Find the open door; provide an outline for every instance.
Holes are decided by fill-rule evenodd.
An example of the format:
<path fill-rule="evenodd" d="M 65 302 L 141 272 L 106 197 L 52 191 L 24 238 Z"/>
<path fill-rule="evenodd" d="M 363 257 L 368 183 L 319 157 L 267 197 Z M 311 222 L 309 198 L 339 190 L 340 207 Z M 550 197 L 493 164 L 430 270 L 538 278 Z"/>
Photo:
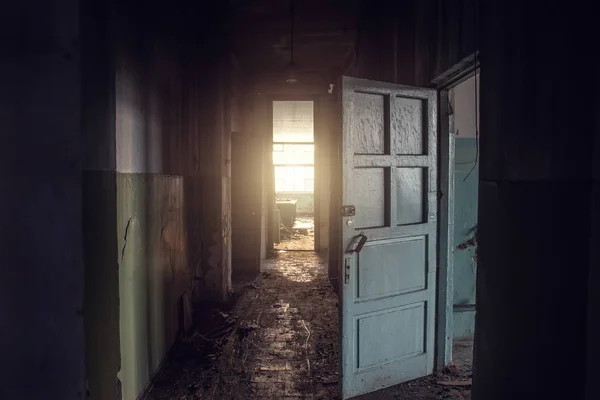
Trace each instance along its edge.
<path fill-rule="evenodd" d="M 434 366 L 434 350 L 436 279 L 436 225 L 437 203 L 436 176 L 437 163 L 436 152 L 437 92 L 430 90 L 344 77 L 342 81 L 342 159 L 341 260 L 340 285 L 342 398 L 346 399 L 431 374 Z"/>

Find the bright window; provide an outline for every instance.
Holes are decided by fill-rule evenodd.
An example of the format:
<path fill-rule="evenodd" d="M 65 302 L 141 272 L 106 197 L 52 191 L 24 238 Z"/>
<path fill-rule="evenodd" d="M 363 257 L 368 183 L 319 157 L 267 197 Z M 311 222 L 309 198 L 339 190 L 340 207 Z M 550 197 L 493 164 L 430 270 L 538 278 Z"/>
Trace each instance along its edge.
<path fill-rule="evenodd" d="M 296 144 L 274 143 L 273 148 L 273 165 L 314 165 L 314 144 Z"/>
<path fill-rule="evenodd" d="M 314 166 L 275 166 L 275 189 L 276 193 L 287 192 L 314 192 Z"/>
<path fill-rule="evenodd" d="M 314 192 L 314 106 L 312 101 L 273 101 L 273 160 L 275 175 L 275 193 L 290 192 Z"/>
<path fill-rule="evenodd" d="M 312 101 L 273 101 L 273 142 L 303 142 L 310 143 L 314 142 L 314 107 Z"/>

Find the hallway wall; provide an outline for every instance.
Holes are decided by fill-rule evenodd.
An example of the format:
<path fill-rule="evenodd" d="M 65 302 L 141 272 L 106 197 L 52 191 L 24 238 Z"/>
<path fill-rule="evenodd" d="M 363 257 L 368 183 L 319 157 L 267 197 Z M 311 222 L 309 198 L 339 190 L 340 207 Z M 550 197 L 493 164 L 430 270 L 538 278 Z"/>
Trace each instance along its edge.
<path fill-rule="evenodd" d="M 219 8 L 203 17 L 214 21 L 198 25 L 202 20 L 195 18 L 184 1 L 167 8 L 149 2 L 141 9 L 133 2 L 125 2 L 114 8 L 102 1 L 85 3 L 85 27 L 84 132 L 86 169 L 84 189 L 85 224 L 86 288 L 87 379 L 90 399 L 114 398 L 135 399 L 157 371 L 177 337 L 190 327 L 192 303 L 204 299 L 219 300 L 227 297 L 230 287 L 230 229 L 227 158 L 227 132 L 232 128 L 234 109 L 230 61 L 219 37 Z"/>
<path fill-rule="evenodd" d="M 504 0 L 490 0 L 480 3 L 481 73 L 481 149 L 479 207 L 479 260 L 477 282 L 477 313 L 474 352 L 473 399 L 567 398 L 572 399 L 597 398 L 598 354 L 597 338 L 590 342 L 590 332 L 597 332 L 600 315 L 589 310 L 598 310 L 598 280 L 591 280 L 598 272 L 596 219 L 598 207 L 596 166 L 594 150 L 600 134 L 597 123 L 600 110 L 595 89 L 596 81 L 582 85 L 582 77 L 593 76 L 599 68 L 595 54 L 582 54 L 580 50 L 593 47 L 594 17 L 591 4 L 547 5 L 541 19 L 538 4 Z M 577 73 L 573 73 L 573 60 L 577 60 Z"/>
<path fill-rule="evenodd" d="M 173 162 L 183 135 L 180 116 L 182 109 L 182 74 L 178 53 L 159 37 L 154 37 L 140 29 L 136 31 L 127 29 L 131 20 L 124 18 L 122 22 L 118 20 L 116 30 L 119 40 L 116 44 L 115 68 L 116 106 L 117 227 L 118 237 L 121 365 L 119 373 L 123 399 L 134 399 L 144 388 L 174 341 L 179 328 L 179 318 L 191 318 L 181 314 L 180 301 L 188 302 L 193 284 L 189 276 L 197 272 L 188 269 L 186 254 L 196 251 L 197 247 L 189 249 L 185 239 L 183 178 L 177 170 L 179 166 Z"/>
<path fill-rule="evenodd" d="M 108 3 L 100 0 L 90 0 L 82 4 L 81 12 L 82 93 L 81 97 L 82 115 L 83 191 L 82 195 L 83 217 L 83 249 L 85 265 L 85 366 L 86 392 L 90 399 L 117 398 L 117 376 L 121 363 L 119 329 L 119 260 L 117 222 L 116 140 L 115 131 L 115 77 L 114 58 L 110 39 L 109 10 Z"/>
<path fill-rule="evenodd" d="M 324 258 L 327 259 L 330 244 L 331 216 L 330 212 L 331 202 L 332 181 L 331 170 L 331 161 L 335 150 L 332 144 L 333 140 L 333 136 L 337 134 L 335 122 L 337 117 L 336 110 L 335 96 L 326 92 L 321 95 L 321 101 L 319 107 L 320 119 L 319 123 L 320 135 L 316 138 L 315 151 L 316 175 L 315 184 L 318 189 L 317 195 L 315 198 L 315 205 L 318 209 L 319 215 L 319 226 L 314 227 L 318 242 L 317 246 Z"/>
<path fill-rule="evenodd" d="M 122 364 L 119 376 L 123 384 L 123 399 L 132 399 L 142 391 L 158 368 L 177 335 L 189 327 L 192 300 L 226 298 L 230 287 L 228 247 L 229 239 L 228 185 L 225 164 L 227 142 L 224 134 L 228 128 L 225 99 L 227 87 L 218 52 L 200 65 L 194 64 L 196 71 L 184 63 L 185 51 L 176 40 L 150 34 L 153 20 L 146 15 L 144 34 L 137 43 L 120 42 L 116 64 L 117 189 L 119 248 L 121 252 L 120 278 L 121 342 Z M 123 27 L 123 38 L 137 33 Z"/>
<path fill-rule="evenodd" d="M 595 135 L 593 149 L 593 171 L 592 176 L 593 182 L 592 197 L 591 201 L 592 205 L 592 211 L 590 221 L 591 229 L 590 246 L 590 264 L 588 280 L 587 332 L 586 389 L 586 400 L 594 399 L 597 395 L 597 385 L 595 384 L 598 374 L 600 374 L 600 366 L 598 362 L 600 356 L 600 317 L 600 249 L 597 245 L 600 241 L 600 112 L 598 112 L 600 104 L 596 95 L 595 103 L 596 111 L 594 129 L 596 133 Z M 600 84 L 596 83 L 596 87 L 599 88 Z"/>
<path fill-rule="evenodd" d="M 356 57 L 347 74 L 356 77 L 416 86 L 434 86 L 439 82 L 453 75 L 455 67 L 468 63 L 475 50 L 475 4 L 480 0 L 455 0 L 449 1 L 427 0 L 372 0 L 363 3 L 358 26 L 358 39 L 356 45 Z"/>
<path fill-rule="evenodd" d="M 0 399 L 54 399 L 73 400 L 85 398 L 84 375 L 84 331 L 82 229 L 82 197 L 80 44 L 79 1 L 39 1 L 5 1 L 0 14 L 0 47 L 2 51 L 0 66 L 0 113 L 2 145 L 0 149 L 0 248 L 2 277 L 0 281 Z"/>

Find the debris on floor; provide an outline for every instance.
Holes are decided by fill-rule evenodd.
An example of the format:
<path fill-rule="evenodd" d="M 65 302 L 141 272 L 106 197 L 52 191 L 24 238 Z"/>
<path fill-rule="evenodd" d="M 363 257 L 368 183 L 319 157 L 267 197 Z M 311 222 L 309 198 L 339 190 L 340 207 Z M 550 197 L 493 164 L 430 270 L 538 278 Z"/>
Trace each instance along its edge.
<path fill-rule="evenodd" d="M 444 368 L 444 373 L 451 375 L 456 376 L 460 375 L 460 371 L 456 364 L 452 364 Z"/>
<path fill-rule="evenodd" d="M 463 380 L 443 381 L 438 381 L 437 383 L 438 385 L 449 386 L 471 386 L 472 384 L 472 379 L 466 379 L 468 380 Z"/>
<path fill-rule="evenodd" d="M 357 397 L 356 400 L 436 400 L 440 399 L 449 400 L 471 400 L 472 362 L 473 340 L 460 340 L 453 343 L 453 356 L 454 364 L 444 368 L 442 372 L 378 391 L 370 394 Z"/>
<path fill-rule="evenodd" d="M 152 400 L 191 400 L 294 399 L 333 400 L 339 398 L 338 335 L 338 318 L 337 295 L 333 293 L 327 277 L 326 263 L 313 252 L 286 252 L 277 254 L 265 263 L 259 277 L 252 282 L 243 282 L 235 285 L 234 299 L 220 310 L 208 305 L 197 311 L 194 332 L 175 346 L 163 370 L 154 381 L 154 386 L 145 399 Z M 356 400 L 414 400 L 431 399 L 470 400 L 470 386 L 462 384 L 471 378 L 472 342 L 460 342 L 455 344 L 456 365 L 446 368 L 444 372 L 359 397 Z"/>
<path fill-rule="evenodd" d="M 155 378 L 146 399 L 162 400 L 183 399 L 191 400 L 198 398 L 197 393 L 208 393 L 215 392 L 219 384 L 219 376 L 218 367 L 226 345 L 231 342 L 232 337 L 237 325 L 237 318 L 224 311 L 205 306 L 196 313 L 194 329 L 188 337 L 184 338 L 174 346 L 164 367 Z"/>
<path fill-rule="evenodd" d="M 275 245 L 275 250 L 285 250 L 289 251 L 298 250 L 314 250 L 314 216 L 299 216 L 295 218 L 293 227 L 289 228 L 282 224 L 281 223 L 280 238 L 280 242 Z"/>
<path fill-rule="evenodd" d="M 232 399 L 336 399 L 339 377 L 337 362 L 337 298 L 328 282 L 326 264 L 314 253 L 287 252 L 266 263 L 261 274 L 255 281 L 235 286 L 239 298 L 232 309 L 211 313 L 219 322 L 210 329 L 199 329 L 187 340 L 177 344 L 173 354 L 187 353 L 187 357 L 172 357 L 147 398 L 152 400 Z"/>

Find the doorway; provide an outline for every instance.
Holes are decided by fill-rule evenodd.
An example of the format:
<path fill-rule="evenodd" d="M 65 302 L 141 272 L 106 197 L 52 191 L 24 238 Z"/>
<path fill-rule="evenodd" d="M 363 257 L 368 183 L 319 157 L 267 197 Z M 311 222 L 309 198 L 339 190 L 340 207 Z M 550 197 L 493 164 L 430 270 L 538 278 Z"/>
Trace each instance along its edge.
<path fill-rule="evenodd" d="M 440 92 L 440 184 L 442 196 L 440 202 L 440 282 L 445 282 L 445 297 L 439 297 L 452 307 L 440 306 L 437 312 L 445 317 L 438 326 L 444 333 L 438 330 L 438 365 L 444 366 L 448 365 L 453 374 L 468 381 L 471 376 L 473 361 L 473 340 L 475 332 L 475 319 L 477 260 L 477 243 L 479 143 L 479 71 L 471 66 L 463 71 L 462 76 L 445 86 Z"/>
<path fill-rule="evenodd" d="M 273 146 L 272 150 L 275 209 L 273 221 L 274 243 L 274 251 L 315 251 L 315 245 L 315 109 L 313 100 L 277 100 L 272 102 L 272 136 Z"/>
<path fill-rule="evenodd" d="M 474 104 L 479 95 L 475 92 L 479 87 L 479 75 L 478 74 L 458 84 L 448 91 L 450 108 L 449 121 L 450 133 L 454 135 L 454 287 L 454 321 L 453 336 L 455 340 L 466 339 L 472 339 L 474 334 L 475 304 L 475 285 L 477 266 L 477 252 L 478 180 L 478 140 L 478 105 Z"/>

